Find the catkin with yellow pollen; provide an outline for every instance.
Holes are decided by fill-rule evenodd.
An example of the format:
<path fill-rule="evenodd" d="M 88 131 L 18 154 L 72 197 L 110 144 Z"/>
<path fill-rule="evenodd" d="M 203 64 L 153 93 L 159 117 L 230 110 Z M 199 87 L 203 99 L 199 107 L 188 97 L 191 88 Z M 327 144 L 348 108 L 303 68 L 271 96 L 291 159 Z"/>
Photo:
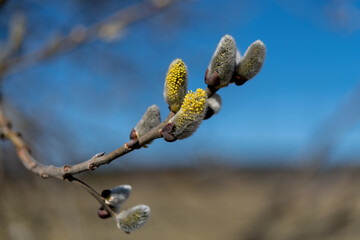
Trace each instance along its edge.
<path fill-rule="evenodd" d="M 180 59 L 175 59 L 170 65 L 167 73 L 165 82 L 164 91 L 164 96 L 165 100 L 169 105 L 170 110 L 176 113 L 179 110 L 187 91 L 187 68 L 184 62 Z"/>
<path fill-rule="evenodd" d="M 197 89 L 196 92 L 189 91 L 185 97 L 180 109 L 174 117 L 170 119 L 169 124 L 173 124 L 175 126 L 171 130 L 171 135 L 178 139 L 183 139 L 188 137 L 192 135 L 196 130 L 201 123 L 204 117 L 207 103 L 206 104 L 207 96 L 206 92 L 202 89 Z"/>
<path fill-rule="evenodd" d="M 146 224 L 147 221 L 150 216 L 150 208 L 146 205 L 138 205 L 136 206 L 131 208 L 127 210 L 122 211 L 121 213 L 117 215 L 117 227 L 127 233 L 130 233 L 136 230 Z"/>

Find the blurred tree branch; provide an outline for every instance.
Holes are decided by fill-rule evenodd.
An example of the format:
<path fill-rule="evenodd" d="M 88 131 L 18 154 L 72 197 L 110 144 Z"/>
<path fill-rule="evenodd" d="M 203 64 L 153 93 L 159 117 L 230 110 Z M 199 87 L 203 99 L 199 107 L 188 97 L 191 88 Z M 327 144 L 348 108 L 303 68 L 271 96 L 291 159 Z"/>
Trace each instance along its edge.
<path fill-rule="evenodd" d="M 360 111 L 359 107 L 360 99 L 360 83 L 358 83 L 342 100 L 337 108 L 325 119 L 314 133 L 310 142 L 298 157 L 300 159 L 307 164 L 306 168 L 312 169 L 316 171 L 325 165 L 334 150 L 344 136 L 354 127 L 360 122 Z"/>
<path fill-rule="evenodd" d="M 302 153 L 298 157 L 305 166 L 300 170 L 300 174 L 296 179 L 296 185 L 301 186 L 310 186 L 319 173 L 320 169 L 325 166 L 328 161 L 331 154 L 344 136 L 357 124 L 360 122 L 360 112 L 359 108 L 360 98 L 360 83 L 349 92 L 351 93 L 345 96 L 339 105 L 323 122 L 314 134 L 309 144 Z M 261 215 L 254 222 L 245 235 L 245 239 L 249 240 L 258 239 L 267 239 L 267 235 L 269 231 L 279 220 L 285 216 L 284 213 L 290 212 L 293 204 L 301 196 L 294 191 L 295 187 L 291 183 L 284 181 L 285 177 L 280 175 L 277 180 L 278 184 L 271 191 L 272 195 L 269 200 L 269 204 Z M 331 227 L 322 232 L 322 239 L 332 235 L 341 230 L 346 226 L 346 219 L 350 218 L 356 203 L 352 194 L 354 193 L 349 193 L 349 196 L 342 196 L 339 201 L 338 208 L 334 215 L 336 216 L 330 221 Z M 343 204 L 346 200 L 348 204 Z"/>
<path fill-rule="evenodd" d="M 144 20 L 175 4 L 178 0 L 145 0 L 124 9 L 119 10 L 109 17 L 88 27 L 79 25 L 74 27 L 66 36 L 49 38 L 48 43 L 43 47 L 37 50 L 17 56 L 8 57 L 2 61 L 0 61 L 0 76 L 9 75 L 15 71 L 19 71 L 27 68 L 35 64 L 55 56 L 74 49 L 85 43 L 98 39 L 109 41 L 114 40 L 120 36 L 125 28 L 140 21 Z"/>

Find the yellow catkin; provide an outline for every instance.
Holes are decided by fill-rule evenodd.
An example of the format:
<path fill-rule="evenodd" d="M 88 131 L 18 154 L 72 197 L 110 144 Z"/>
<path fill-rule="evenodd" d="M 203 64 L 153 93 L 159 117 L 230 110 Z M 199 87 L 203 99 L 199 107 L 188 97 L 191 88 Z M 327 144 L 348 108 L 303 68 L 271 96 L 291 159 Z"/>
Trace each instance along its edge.
<path fill-rule="evenodd" d="M 140 210 L 137 211 L 131 215 L 130 215 L 123 220 L 123 224 L 127 224 L 129 226 L 133 226 L 137 224 L 142 218 L 143 220 L 143 217 L 144 213 Z"/>
<path fill-rule="evenodd" d="M 205 91 L 202 89 L 197 89 L 196 92 L 190 91 L 188 93 L 185 97 L 183 103 L 181 107 L 181 113 L 178 119 L 177 120 L 176 125 L 181 128 L 181 125 L 186 124 L 191 121 L 197 121 L 199 117 L 203 113 L 206 101 L 207 96 Z"/>
<path fill-rule="evenodd" d="M 150 215 L 150 209 L 148 206 L 144 205 L 139 205 L 134 207 L 133 207 L 118 214 L 117 219 L 118 228 L 119 228 L 126 232 L 126 233 L 130 233 L 144 225 L 147 221 Z"/>
<path fill-rule="evenodd" d="M 165 91 L 164 93 L 166 101 L 170 106 L 171 109 L 176 112 L 180 107 L 184 97 L 186 93 L 187 81 L 187 69 L 185 63 L 180 59 L 176 59 L 170 64 L 168 72 L 166 76 L 165 87 Z"/>

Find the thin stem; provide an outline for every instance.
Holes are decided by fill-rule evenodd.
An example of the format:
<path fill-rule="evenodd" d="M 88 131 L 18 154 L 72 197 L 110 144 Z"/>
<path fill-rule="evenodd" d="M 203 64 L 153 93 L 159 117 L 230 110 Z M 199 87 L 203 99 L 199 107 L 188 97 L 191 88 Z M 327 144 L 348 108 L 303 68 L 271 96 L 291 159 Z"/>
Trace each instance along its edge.
<path fill-rule="evenodd" d="M 82 188 L 84 189 L 98 201 L 107 212 L 111 214 L 112 217 L 116 218 L 116 214 L 105 202 L 104 198 L 95 190 L 87 184 L 81 180 L 69 175 L 69 176 L 66 177 L 67 180 L 76 184 Z"/>

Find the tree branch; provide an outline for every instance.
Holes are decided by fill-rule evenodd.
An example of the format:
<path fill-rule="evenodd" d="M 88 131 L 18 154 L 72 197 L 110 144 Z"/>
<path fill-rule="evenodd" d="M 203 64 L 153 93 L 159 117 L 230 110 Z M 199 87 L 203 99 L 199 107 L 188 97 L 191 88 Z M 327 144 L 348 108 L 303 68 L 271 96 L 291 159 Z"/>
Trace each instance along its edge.
<path fill-rule="evenodd" d="M 99 22 L 88 27 L 74 27 L 68 35 L 59 38 L 39 50 L 18 56 L 6 58 L 0 61 L 0 76 L 2 77 L 15 66 L 19 69 L 23 69 L 30 66 L 35 63 L 49 58 L 58 53 L 69 51 L 76 48 L 82 44 L 98 38 L 104 38 L 108 35 L 117 35 L 126 27 L 140 21 L 152 16 L 161 10 L 166 8 L 178 1 L 176 0 L 146 0 L 119 11 L 109 17 Z M 8 139 L 13 143 L 17 150 L 17 154 L 24 166 L 34 173 L 44 178 L 52 177 L 64 180 L 69 180 L 69 177 L 79 173 L 95 169 L 102 165 L 107 164 L 120 157 L 134 150 L 135 148 L 130 148 L 128 143 L 113 151 L 105 155 L 105 153 L 97 154 L 90 159 L 81 163 L 72 166 L 66 165 L 60 167 L 56 167 L 52 165 L 44 165 L 38 162 L 33 156 L 30 149 L 19 134 L 13 130 L 10 123 L 5 114 L 4 109 L 0 105 L 0 129 L 2 133 L 2 137 Z M 161 137 L 161 131 L 168 121 L 174 114 L 170 113 L 167 119 L 147 134 L 140 138 L 136 148 L 140 148 L 155 139 Z"/>
<path fill-rule="evenodd" d="M 135 149 L 138 149 L 156 139 L 162 137 L 161 131 L 169 120 L 174 114 L 171 112 L 165 120 L 146 134 L 139 138 L 139 142 L 136 148 L 130 148 L 128 142 L 119 148 L 107 154 L 102 153 L 94 155 L 91 159 L 72 166 L 68 165 L 65 165 L 61 167 L 56 167 L 52 165 L 44 165 L 40 163 L 32 156 L 31 151 L 20 135 L 12 129 L 10 122 L 5 115 L 2 105 L 0 108 L 0 126 L 2 137 L 10 140 L 14 145 L 16 147 L 18 156 L 25 167 L 34 173 L 44 178 L 48 178 L 51 177 L 63 180 L 69 180 L 71 176 L 87 171 L 94 170 L 102 165 L 111 163 L 114 160 L 126 154 L 131 152 Z"/>
<path fill-rule="evenodd" d="M 146 0 L 116 12 L 109 17 L 88 27 L 82 26 L 76 26 L 65 36 L 50 40 L 43 48 L 36 50 L 32 52 L 10 58 L 0 62 L 0 75 L 9 74 L 10 70 L 16 66 L 18 71 L 33 65 L 38 62 L 42 61 L 54 56 L 59 53 L 67 52 L 74 49 L 87 42 L 101 38 L 111 38 L 119 34 L 127 27 L 133 24 L 146 19 L 154 15 L 164 9 L 173 5 L 178 0 Z"/>
<path fill-rule="evenodd" d="M 119 148 L 107 154 L 103 153 L 98 153 L 88 160 L 75 165 L 65 165 L 61 167 L 57 167 L 52 165 L 44 165 L 38 162 L 33 156 L 30 149 L 21 136 L 21 135 L 12 129 L 11 123 L 6 116 L 3 107 L 0 105 L 0 123 L 1 137 L 9 139 L 13 143 L 17 150 L 17 154 L 24 166 L 29 170 L 43 178 L 47 178 L 51 177 L 63 180 L 69 180 L 71 176 L 87 171 L 94 170 L 102 165 L 108 164 L 120 157 L 142 147 L 143 146 L 156 139 L 162 137 L 161 131 L 166 125 L 174 113 L 170 112 L 167 118 L 161 123 L 146 134 L 138 139 L 138 144 L 134 147 L 128 147 L 132 145 L 129 141 Z M 214 90 L 208 87 L 206 88 L 206 92 L 209 97 L 213 95 L 217 90 Z"/>

